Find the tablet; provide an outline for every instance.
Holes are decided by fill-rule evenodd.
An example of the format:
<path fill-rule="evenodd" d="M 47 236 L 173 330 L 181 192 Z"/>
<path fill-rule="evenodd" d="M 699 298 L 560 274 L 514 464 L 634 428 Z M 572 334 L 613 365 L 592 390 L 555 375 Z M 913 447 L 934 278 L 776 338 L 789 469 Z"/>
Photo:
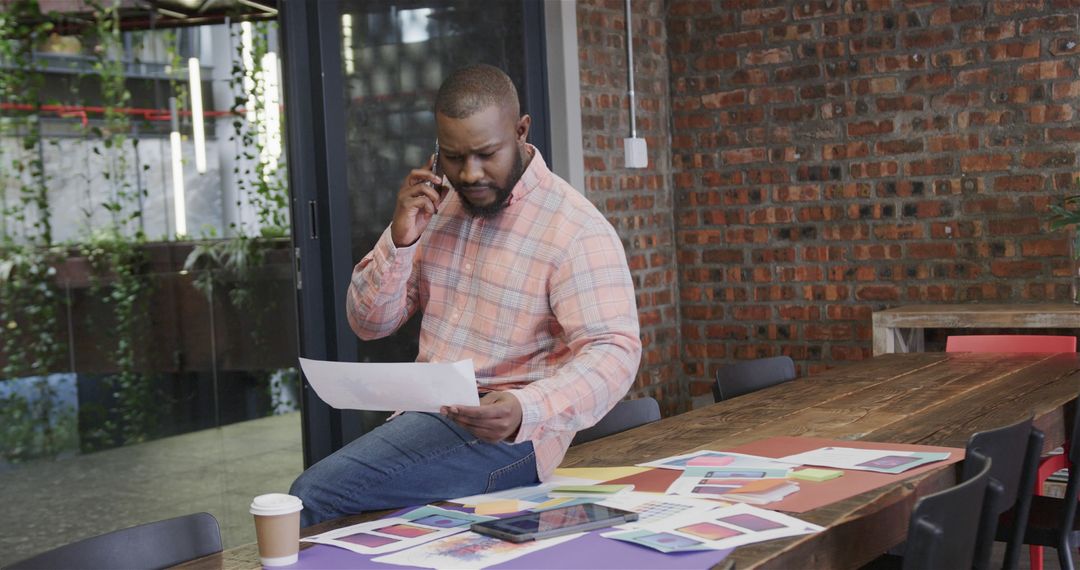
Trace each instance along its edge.
<path fill-rule="evenodd" d="M 523 542 L 608 527 L 638 520 L 638 513 L 608 507 L 592 503 L 586 503 L 562 507 L 500 519 L 471 524 L 472 531 L 512 542 Z"/>

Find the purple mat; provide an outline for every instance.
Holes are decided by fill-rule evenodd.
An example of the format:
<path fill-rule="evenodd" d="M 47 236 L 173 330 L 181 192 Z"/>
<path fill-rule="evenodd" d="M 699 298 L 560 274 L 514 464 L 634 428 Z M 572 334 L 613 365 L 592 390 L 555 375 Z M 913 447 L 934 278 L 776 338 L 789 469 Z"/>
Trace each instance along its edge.
<path fill-rule="evenodd" d="M 579 569 L 583 568 L 620 570 L 638 568 L 662 568 L 675 570 L 706 569 L 723 560 L 732 550 L 714 551 L 674 554 L 664 554 L 648 548 L 601 537 L 600 533 L 610 529 L 591 532 L 577 539 L 546 549 L 528 554 L 514 560 L 489 567 L 496 569 L 518 570 L 545 569 Z M 301 551 L 299 561 L 295 564 L 279 568 L 314 570 L 342 570 L 367 568 L 398 569 L 407 568 L 403 566 L 378 563 L 371 560 L 378 556 L 362 555 L 337 547 L 316 544 L 312 547 Z"/>

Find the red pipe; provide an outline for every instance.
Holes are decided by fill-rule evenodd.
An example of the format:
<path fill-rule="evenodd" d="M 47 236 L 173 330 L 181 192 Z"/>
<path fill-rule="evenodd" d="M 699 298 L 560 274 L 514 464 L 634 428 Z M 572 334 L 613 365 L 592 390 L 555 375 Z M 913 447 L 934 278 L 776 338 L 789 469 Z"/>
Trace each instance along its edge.
<path fill-rule="evenodd" d="M 106 107 L 94 106 L 47 105 L 43 105 L 36 109 L 45 112 L 53 112 L 62 117 L 78 116 L 82 118 L 83 126 L 88 126 L 88 113 L 102 114 L 106 113 Z M 136 116 L 142 116 L 144 120 L 153 121 L 167 121 L 172 119 L 170 111 L 166 109 L 136 108 L 125 107 L 121 108 L 112 108 L 113 112 Z M 36 107 L 28 104 L 0 103 L 0 110 L 34 111 Z M 229 111 L 218 111 L 212 110 L 203 112 L 203 117 L 219 117 L 243 114 L 244 110 L 240 109 L 235 112 Z M 192 116 L 191 111 L 181 110 L 179 115 Z"/>

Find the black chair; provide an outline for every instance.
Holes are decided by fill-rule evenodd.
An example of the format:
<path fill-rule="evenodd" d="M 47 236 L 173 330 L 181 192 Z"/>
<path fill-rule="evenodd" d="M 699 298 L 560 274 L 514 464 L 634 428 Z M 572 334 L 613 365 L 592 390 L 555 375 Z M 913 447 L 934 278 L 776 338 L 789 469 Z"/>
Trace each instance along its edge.
<path fill-rule="evenodd" d="M 219 524 L 213 516 L 204 512 L 148 523 L 75 542 L 8 566 L 10 570 L 65 569 L 76 570 L 105 569 L 154 569 L 170 567 L 200 557 L 222 551 Z"/>
<path fill-rule="evenodd" d="M 974 568 L 978 570 L 988 570 L 1000 515 L 1012 509 L 1025 515 L 1020 518 L 1024 521 L 1031 504 L 1031 490 L 1034 486 L 1044 440 L 1044 433 L 1032 427 L 1032 418 L 1012 425 L 976 433 L 969 438 L 966 449 L 966 456 L 977 454 L 992 459 L 990 479 L 980 521 L 976 549 Z M 1007 543 L 1003 567 L 1007 569 L 1017 568 L 1021 551 L 1023 535 L 1023 525 L 1014 525 L 1012 532 L 998 539 Z M 962 481 L 973 477 L 981 466 L 974 462 L 964 462 Z"/>
<path fill-rule="evenodd" d="M 716 376 L 716 382 L 713 387 L 714 401 L 719 402 L 771 386 L 793 380 L 797 377 L 793 360 L 787 356 L 778 356 L 745 361 L 727 366 L 717 371 Z"/>
<path fill-rule="evenodd" d="M 1080 521 L 1077 517 L 1078 503 L 1078 489 L 1080 489 L 1080 394 L 1074 408 L 1074 415 L 1069 448 L 1066 452 L 1070 461 L 1069 474 L 1063 498 L 1048 497 L 1037 495 L 1032 498 L 1023 541 L 1023 544 L 1054 547 L 1057 551 L 1061 569 L 1074 569 L 1073 551 L 1080 548 Z M 1013 532 L 1017 525 L 1017 520 L 1024 521 L 1022 514 L 1018 511 L 1006 513 L 998 524 L 998 536 Z M 1032 568 L 1041 568 L 1041 555 L 1037 563 L 1032 562 Z"/>
<path fill-rule="evenodd" d="M 974 475 L 953 487 L 921 498 L 916 502 L 909 524 L 902 566 L 903 570 L 929 570 L 933 569 L 954 570 L 971 568 L 974 560 L 980 516 L 993 463 L 991 459 L 977 453 L 964 457 L 965 469 L 970 462 Z"/>
<path fill-rule="evenodd" d="M 571 445 L 576 445 L 618 433 L 659 420 L 660 414 L 658 402 L 650 397 L 621 401 L 596 424 L 591 427 L 578 432 L 572 440 Z"/>

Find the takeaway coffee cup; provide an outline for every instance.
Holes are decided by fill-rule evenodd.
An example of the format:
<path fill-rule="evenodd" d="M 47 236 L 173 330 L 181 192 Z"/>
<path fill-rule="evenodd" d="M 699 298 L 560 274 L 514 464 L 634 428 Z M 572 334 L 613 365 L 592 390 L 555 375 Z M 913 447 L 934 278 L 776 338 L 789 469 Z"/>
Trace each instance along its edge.
<path fill-rule="evenodd" d="M 298 562 L 300 513 L 303 507 L 302 502 L 298 497 L 280 493 L 271 493 L 255 497 L 250 506 L 250 511 L 254 516 L 260 560 L 263 566 L 271 567 L 288 565 Z"/>

